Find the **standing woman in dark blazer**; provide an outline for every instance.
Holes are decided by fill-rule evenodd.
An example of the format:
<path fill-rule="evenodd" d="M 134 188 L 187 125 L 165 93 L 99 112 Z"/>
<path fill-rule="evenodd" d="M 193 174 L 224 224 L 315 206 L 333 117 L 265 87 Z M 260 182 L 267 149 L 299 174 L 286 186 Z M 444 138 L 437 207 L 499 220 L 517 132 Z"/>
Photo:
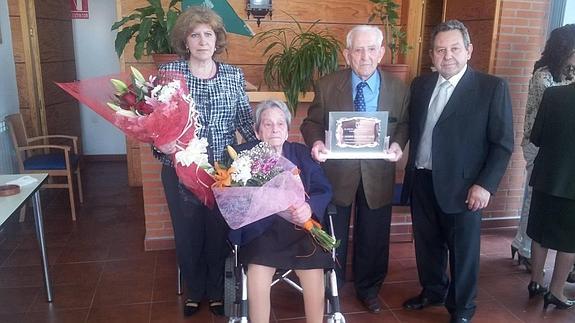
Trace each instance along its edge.
<path fill-rule="evenodd" d="M 534 169 L 529 183 L 533 188 L 533 192 L 527 229 L 527 234 L 532 240 L 532 264 L 531 281 L 528 287 L 530 297 L 546 292 L 544 298 L 544 308 L 553 303 L 557 309 L 563 309 L 572 308 L 575 304 L 575 300 L 566 298 L 563 292 L 565 282 L 575 260 L 575 240 L 573 236 L 575 229 L 575 148 L 572 142 L 575 135 L 575 84 L 548 88 L 545 92 L 529 140 L 540 149 L 534 163 Z M 554 268 L 549 290 L 543 286 L 543 269 L 546 259 L 548 249 L 557 250 Z"/>

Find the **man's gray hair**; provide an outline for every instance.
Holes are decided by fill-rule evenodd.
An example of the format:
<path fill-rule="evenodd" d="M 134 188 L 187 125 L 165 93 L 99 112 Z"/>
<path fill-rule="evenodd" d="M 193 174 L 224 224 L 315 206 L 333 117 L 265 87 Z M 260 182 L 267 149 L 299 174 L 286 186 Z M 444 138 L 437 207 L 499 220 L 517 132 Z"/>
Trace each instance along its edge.
<path fill-rule="evenodd" d="M 262 113 L 267 110 L 273 108 L 279 108 L 284 114 L 286 123 L 289 129 L 291 123 L 292 117 L 290 110 L 284 102 L 279 100 L 266 100 L 259 103 L 256 107 L 254 115 L 254 119 L 255 129 L 258 133 L 260 125 Z"/>
<path fill-rule="evenodd" d="M 471 43 L 469 34 L 468 30 L 464 24 L 458 20 L 450 20 L 443 22 L 436 26 L 433 30 L 431 36 L 431 48 L 434 49 L 434 41 L 438 33 L 443 32 L 451 31 L 452 30 L 456 30 L 460 31 L 462 35 L 465 48 L 467 49 Z"/>
<path fill-rule="evenodd" d="M 371 25 L 359 25 L 354 27 L 347 33 L 346 40 L 346 48 L 350 50 L 353 42 L 354 33 L 358 32 L 372 32 L 376 34 L 376 42 L 381 46 L 383 45 L 384 37 L 382 32 L 381 29 L 375 26 Z"/>

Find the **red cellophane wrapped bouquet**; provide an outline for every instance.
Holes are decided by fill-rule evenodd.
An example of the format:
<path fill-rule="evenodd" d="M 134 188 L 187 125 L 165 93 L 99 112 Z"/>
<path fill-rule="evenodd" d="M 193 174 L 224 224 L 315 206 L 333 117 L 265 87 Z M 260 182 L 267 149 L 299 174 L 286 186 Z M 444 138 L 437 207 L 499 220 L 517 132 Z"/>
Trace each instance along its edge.
<path fill-rule="evenodd" d="M 127 135 L 142 142 L 153 144 L 161 151 L 171 156 L 180 181 L 208 207 L 213 208 L 215 202 L 210 186 L 215 182 L 212 176 L 213 168 L 208 162 L 207 148 L 208 144 L 207 140 L 198 136 L 199 125 L 197 121 L 198 114 L 193 98 L 189 94 L 183 77 L 175 73 L 165 74 L 160 78 L 150 73 L 147 78 L 139 71 L 132 67 L 129 77 L 99 78 L 69 83 L 57 83 L 60 87 L 116 126 Z"/>

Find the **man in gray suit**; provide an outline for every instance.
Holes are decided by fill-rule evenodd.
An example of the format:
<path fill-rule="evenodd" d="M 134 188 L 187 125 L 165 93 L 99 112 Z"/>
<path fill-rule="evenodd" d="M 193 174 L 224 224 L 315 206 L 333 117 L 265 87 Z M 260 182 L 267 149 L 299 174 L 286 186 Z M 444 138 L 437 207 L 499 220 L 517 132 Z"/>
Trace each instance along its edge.
<path fill-rule="evenodd" d="M 323 168 L 332 185 L 334 194 L 332 202 L 337 208 L 337 214 L 334 219 L 334 228 L 337 238 L 342 240 L 337 252 L 339 265 L 336 269 L 340 283 L 345 279 L 346 252 L 352 206 L 355 206 L 353 271 L 355 288 L 358 299 L 372 312 L 379 312 L 381 308 L 378 293 L 387 273 L 391 216 L 391 208 L 395 178 L 395 163 L 402 155 L 401 147 L 407 141 L 407 124 L 404 119 L 403 106 L 407 91 L 403 81 L 377 68 L 385 52 L 381 30 L 373 26 L 357 26 L 347 34 L 347 44 L 344 55 L 349 68 L 335 72 L 319 80 L 315 88 L 315 96 L 300 129 L 307 145 L 312 148 L 312 157 L 319 162 L 324 162 Z M 389 111 L 388 134 L 392 135 L 389 150 L 396 155 L 390 160 L 326 160 L 321 154 L 327 152 L 324 142 L 330 111 Z"/>

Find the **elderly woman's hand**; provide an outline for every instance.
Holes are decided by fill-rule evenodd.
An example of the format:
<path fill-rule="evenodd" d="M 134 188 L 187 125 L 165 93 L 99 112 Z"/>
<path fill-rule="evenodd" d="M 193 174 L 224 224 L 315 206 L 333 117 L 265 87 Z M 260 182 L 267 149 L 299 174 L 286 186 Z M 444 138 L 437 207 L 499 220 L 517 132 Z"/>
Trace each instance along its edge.
<path fill-rule="evenodd" d="M 310 205 L 308 203 L 304 203 L 299 206 L 300 207 L 293 206 L 288 209 L 291 213 L 293 222 L 301 226 L 302 225 L 311 217 L 312 213 Z"/>

